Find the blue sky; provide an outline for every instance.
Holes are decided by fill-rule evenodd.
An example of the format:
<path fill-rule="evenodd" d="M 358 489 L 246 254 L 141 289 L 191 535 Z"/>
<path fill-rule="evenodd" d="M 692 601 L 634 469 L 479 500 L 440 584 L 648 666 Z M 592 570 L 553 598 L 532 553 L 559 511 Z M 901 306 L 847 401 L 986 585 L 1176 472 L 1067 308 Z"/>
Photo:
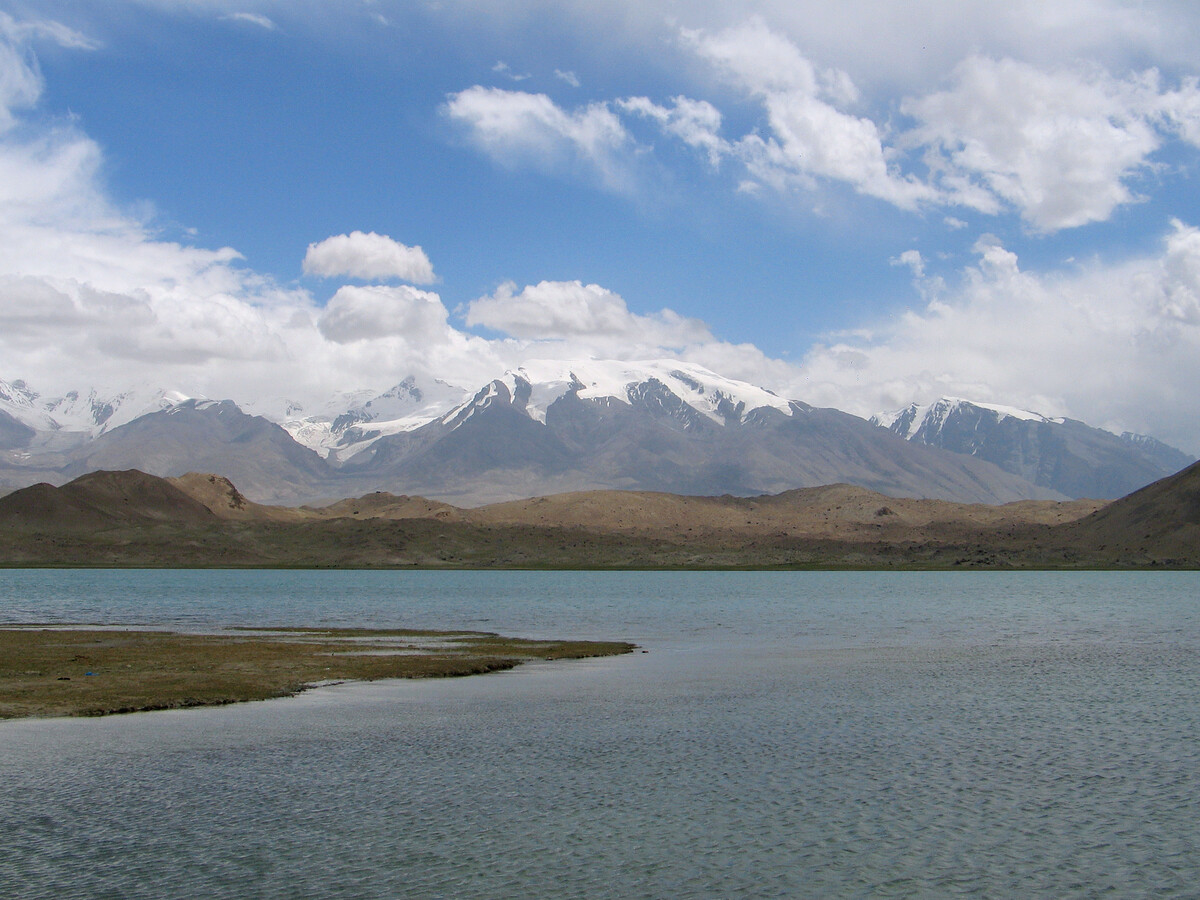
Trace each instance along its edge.
<path fill-rule="evenodd" d="M 84 2 L 0 2 L 0 187 L 0 379 L 24 378 L 41 391 L 146 385 L 240 400 L 267 411 L 285 397 L 314 407 L 335 391 L 388 387 L 409 374 L 478 383 L 532 357 L 681 357 L 808 402 L 866 414 L 949 393 L 1153 434 L 1200 453 L 1200 192 L 1199 13 L 1180 3 L 1034 2 L 740 2 L 540 3 L 213 0 Z"/>

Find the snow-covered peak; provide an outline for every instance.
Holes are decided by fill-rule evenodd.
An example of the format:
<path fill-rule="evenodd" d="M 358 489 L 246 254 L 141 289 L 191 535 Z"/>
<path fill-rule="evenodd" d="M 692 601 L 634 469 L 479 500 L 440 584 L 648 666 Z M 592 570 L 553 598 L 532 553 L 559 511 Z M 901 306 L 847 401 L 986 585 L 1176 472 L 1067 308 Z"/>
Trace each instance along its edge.
<path fill-rule="evenodd" d="M 466 391 L 438 379 L 420 380 L 410 376 L 397 385 L 362 404 L 356 411 L 364 415 L 368 421 L 378 424 L 402 421 L 421 424 L 431 421 L 462 400 Z"/>
<path fill-rule="evenodd" d="M 981 410 L 992 413 L 997 422 L 1009 417 L 1024 421 L 1061 422 L 1061 419 L 1055 419 L 1021 408 L 1003 405 L 965 400 L 960 398 L 944 397 L 927 404 L 913 403 L 901 409 L 872 416 L 871 422 L 894 432 L 907 440 L 914 440 L 921 432 L 935 432 L 941 429 L 951 417 L 964 411 Z"/>
<path fill-rule="evenodd" d="M 297 414 L 276 420 L 298 442 L 329 458 L 344 460 L 363 449 L 379 437 L 414 430 L 439 418 L 462 402 L 468 392 L 438 379 L 423 380 L 410 376 L 383 393 L 367 390 L 341 393 L 330 399 L 311 415 Z"/>
<path fill-rule="evenodd" d="M 699 413 L 721 424 L 743 420 L 752 410 L 767 407 L 791 415 L 790 402 L 765 389 L 718 375 L 702 366 L 677 360 L 626 361 L 589 359 L 585 360 L 530 360 L 515 371 L 506 374 L 503 380 L 515 390 L 515 379 L 518 375 L 530 384 L 530 396 L 525 408 L 532 417 L 544 422 L 546 410 L 558 398 L 571 391 L 584 400 L 611 399 L 624 403 L 631 403 L 631 389 L 652 382 L 660 383 Z"/>
<path fill-rule="evenodd" d="M 10 382 L 0 381 L 0 408 L 26 425 L 40 432 L 76 433 L 94 438 L 146 414 L 171 408 L 190 398 L 178 392 L 147 388 L 140 388 L 114 393 L 91 389 L 86 392 L 73 390 L 56 397 L 44 397 L 22 380 Z"/>
<path fill-rule="evenodd" d="M 16 380 L 10 383 L 0 380 L 0 402 L 5 409 L 18 408 L 32 409 L 39 395 L 34 391 L 22 380 Z"/>

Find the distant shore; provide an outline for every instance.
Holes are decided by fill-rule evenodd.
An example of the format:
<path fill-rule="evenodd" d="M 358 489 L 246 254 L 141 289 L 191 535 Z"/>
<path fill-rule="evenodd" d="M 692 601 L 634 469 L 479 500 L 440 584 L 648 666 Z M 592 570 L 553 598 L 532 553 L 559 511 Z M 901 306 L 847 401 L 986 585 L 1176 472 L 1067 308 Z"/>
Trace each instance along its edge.
<path fill-rule="evenodd" d="M 627 642 L 528 640 L 481 632 L 310 628 L 235 629 L 209 634 L 85 626 L 0 626 L 0 719 L 61 716 L 96 716 L 142 711 L 220 705 L 294 695 L 314 685 L 339 681 L 466 676 L 510 669 L 528 660 L 580 659 L 633 652 L 635 645 Z"/>

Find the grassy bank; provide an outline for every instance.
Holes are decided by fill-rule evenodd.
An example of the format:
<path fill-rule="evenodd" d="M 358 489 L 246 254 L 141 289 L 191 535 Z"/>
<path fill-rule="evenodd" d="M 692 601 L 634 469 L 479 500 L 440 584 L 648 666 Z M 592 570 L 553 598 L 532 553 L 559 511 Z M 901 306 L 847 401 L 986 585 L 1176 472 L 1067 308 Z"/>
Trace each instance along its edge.
<path fill-rule="evenodd" d="M 564 641 L 532 641 L 476 632 L 295 628 L 198 634 L 88 627 L 0 627 L 0 718 L 43 716 L 101 715 L 148 710 L 217 705 L 293 695 L 313 684 L 332 681 L 463 676 L 512 668 L 529 659 L 573 659 L 631 652 L 635 645 L 622 642 Z"/>

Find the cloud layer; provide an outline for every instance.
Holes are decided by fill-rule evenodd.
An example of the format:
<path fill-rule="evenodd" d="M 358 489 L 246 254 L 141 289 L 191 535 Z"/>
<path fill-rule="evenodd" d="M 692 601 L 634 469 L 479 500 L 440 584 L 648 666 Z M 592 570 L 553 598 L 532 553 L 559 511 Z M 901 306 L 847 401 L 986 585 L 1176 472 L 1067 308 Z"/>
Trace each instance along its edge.
<path fill-rule="evenodd" d="M 1200 229 L 1176 220 L 1155 253 L 1116 264 L 1094 262 L 1054 275 L 1023 271 L 1016 256 L 988 235 L 976 242 L 977 262 L 963 271 L 960 282 L 952 287 L 918 276 L 918 287 L 927 293 L 926 305 L 872 331 L 847 336 L 812 349 L 800 366 L 810 401 L 837 405 L 863 414 L 901 407 L 911 401 L 946 395 L 1019 405 L 1050 415 L 1068 415 L 1098 426 L 1153 434 L 1195 452 L 1200 451 L 1200 395 L 1190 387 L 1200 380 Z"/>
<path fill-rule="evenodd" d="M 802 200 L 825 187 L 840 185 L 905 210 L 966 208 L 989 216 L 1014 211 L 1033 229 L 1048 233 L 1107 220 L 1119 208 L 1138 201 L 1137 182 L 1156 169 L 1156 152 L 1173 142 L 1200 147 L 1200 88 L 1193 77 L 1168 86 L 1156 68 L 1115 76 L 1095 65 L 1041 66 L 1007 57 L 972 56 L 958 63 L 945 87 L 905 98 L 881 122 L 854 110 L 868 106 L 849 72 L 818 66 L 789 38 L 755 16 L 744 24 L 717 31 L 679 29 L 678 44 L 710 67 L 715 79 L 741 91 L 759 110 L 761 126 L 741 136 L 722 134 L 723 112 L 710 101 L 677 95 L 662 103 L 645 96 L 617 98 L 572 109 L 560 107 L 549 95 L 474 86 L 451 96 L 443 110 L 481 151 L 507 166 L 529 165 L 544 171 L 589 170 L 605 188 L 628 192 L 648 186 L 635 182 L 636 161 L 651 152 L 650 144 L 636 139 L 627 122 L 652 122 L 661 135 L 697 151 L 715 172 L 727 159 L 736 169 L 741 190 L 769 189 Z"/>

